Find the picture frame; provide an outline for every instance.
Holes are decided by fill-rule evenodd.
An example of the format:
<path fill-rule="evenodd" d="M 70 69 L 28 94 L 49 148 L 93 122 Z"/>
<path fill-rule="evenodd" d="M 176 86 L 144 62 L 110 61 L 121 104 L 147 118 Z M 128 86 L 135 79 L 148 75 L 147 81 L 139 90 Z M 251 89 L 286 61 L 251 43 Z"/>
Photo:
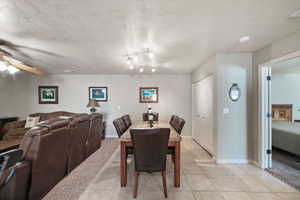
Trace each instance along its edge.
<path fill-rule="evenodd" d="M 39 104 L 58 104 L 58 94 L 59 96 L 58 90 L 58 86 L 39 86 L 38 88 Z"/>
<path fill-rule="evenodd" d="M 159 88 L 157 87 L 140 87 L 139 90 L 140 103 L 158 103 L 159 101 Z"/>
<path fill-rule="evenodd" d="M 103 102 L 107 102 L 108 100 L 108 87 L 104 86 L 106 87 L 89 87 L 89 99 L 95 99 L 96 101 Z"/>

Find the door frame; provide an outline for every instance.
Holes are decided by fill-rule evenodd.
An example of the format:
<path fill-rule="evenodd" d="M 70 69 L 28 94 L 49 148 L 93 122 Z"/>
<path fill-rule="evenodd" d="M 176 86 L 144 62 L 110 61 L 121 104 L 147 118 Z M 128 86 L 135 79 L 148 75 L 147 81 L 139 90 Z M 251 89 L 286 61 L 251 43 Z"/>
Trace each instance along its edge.
<path fill-rule="evenodd" d="M 258 162 L 259 166 L 263 169 L 272 167 L 272 154 L 267 154 L 267 150 L 270 149 L 271 151 L 272 143 L 272 117 L 271 119 L 272 112 L 271 91 L 272 87 L 271 84 L 271 80 L 268 81 L 267 76 L 271 76 L 271 66 L 277 63 L 292 59 L 300 56 L 300 51 L 294 52 L 270 61 L 259 65 L 258 68 L 258 107 L 258 128 L 259 126 L 258 135 L 259 133 L 258 142 Z"/>

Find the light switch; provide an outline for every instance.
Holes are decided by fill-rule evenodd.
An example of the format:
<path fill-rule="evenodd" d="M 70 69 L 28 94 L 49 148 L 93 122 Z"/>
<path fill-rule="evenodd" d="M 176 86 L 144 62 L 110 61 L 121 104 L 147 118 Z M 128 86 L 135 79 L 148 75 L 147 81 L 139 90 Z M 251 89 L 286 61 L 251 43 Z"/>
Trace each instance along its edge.
<path fill-rule="evenodd" d="M 228 114 L 230 112 L 229 109 L 230 108 L 223 108 L 223 114 Z"/>

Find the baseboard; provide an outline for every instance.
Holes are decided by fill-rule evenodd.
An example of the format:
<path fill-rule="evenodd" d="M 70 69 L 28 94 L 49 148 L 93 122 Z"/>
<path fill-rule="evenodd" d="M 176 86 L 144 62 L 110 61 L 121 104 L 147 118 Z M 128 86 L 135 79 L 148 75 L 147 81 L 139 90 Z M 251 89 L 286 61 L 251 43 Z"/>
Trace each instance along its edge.
<path fill-rule="evenodd" d="M 251 163 L 251 161 L 246 159 L 220 159 L 215 161 L 217 162 L 215 163 L 220 164 L 247 164 Z"/>

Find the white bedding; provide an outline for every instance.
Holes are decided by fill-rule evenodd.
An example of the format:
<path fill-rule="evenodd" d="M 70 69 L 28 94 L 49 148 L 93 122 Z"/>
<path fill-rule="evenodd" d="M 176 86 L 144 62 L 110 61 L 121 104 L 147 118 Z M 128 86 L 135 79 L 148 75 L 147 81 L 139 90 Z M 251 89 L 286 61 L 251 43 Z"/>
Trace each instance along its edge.
<path fill-rule="evenodd" d="M 272 129 L 274 129 L 288 132 L 293 134 L 300 135 L 300 123 L 298 122 L 274 122 L 273 120 L 272 125 Z"/>

